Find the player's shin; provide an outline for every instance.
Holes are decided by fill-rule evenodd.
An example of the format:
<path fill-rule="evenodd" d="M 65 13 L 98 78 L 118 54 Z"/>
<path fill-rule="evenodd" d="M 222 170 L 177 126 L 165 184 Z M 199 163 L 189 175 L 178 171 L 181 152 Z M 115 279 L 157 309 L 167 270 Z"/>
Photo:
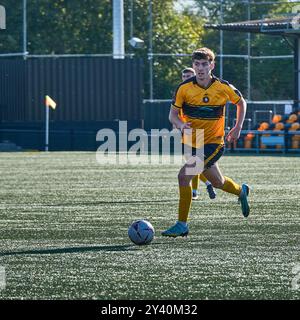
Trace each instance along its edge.
<path fill-rule="evenodd" d="M 197 175 L 193 177 L 192 182 L 192 188 L 193 190 L 197 190 L 199 186 L 199 175 Z"/>
<path fill-rule="evenodd" d="M 191 186 L 179 186 L 180 199 L 179 200 L 179 214 L 178 221 L 183 222 L 187 222 L 188 216 L 190 210 L 192 199 L 192 190 Z"/>
<path fill-rule="evenodd" d="M 222 190 L 226 192 L 234 194 L 238 196 L 240 195 L 241 191 L 241 186 L 235 182 L 230 178 L 228 177 L 224 177 L 225 179 L 224 186 L 223 184 Z"/>

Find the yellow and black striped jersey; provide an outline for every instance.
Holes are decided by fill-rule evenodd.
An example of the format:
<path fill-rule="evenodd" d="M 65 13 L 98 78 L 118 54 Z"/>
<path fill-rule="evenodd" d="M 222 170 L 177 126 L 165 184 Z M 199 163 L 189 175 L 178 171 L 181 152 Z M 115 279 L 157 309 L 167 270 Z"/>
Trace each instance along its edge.
<path fill-rule="evenodd" d="M 204 144 L 213 143 L 224 143 L 225 109 L 226 103 L 229 101 L 234 104 L 238 103 L 242 96 L 240 92 L 232 85 L 225 81 L 213 76 L 210 85 L 206 88 L 201 87 L 197 82 L 195 76 L 183 82 L 176 89 L 172 103 L 172 106 L 180 109 L 180 113 L 183 117 L 184 121 L 190 122 L 193 129 L 202 129 L 204 130 Z M 200 147 L 196 145 L 196 131 L 193 130 L 192 145 L 194 147 Z M 187 143 L 184 140 L 183 143 Z"/>

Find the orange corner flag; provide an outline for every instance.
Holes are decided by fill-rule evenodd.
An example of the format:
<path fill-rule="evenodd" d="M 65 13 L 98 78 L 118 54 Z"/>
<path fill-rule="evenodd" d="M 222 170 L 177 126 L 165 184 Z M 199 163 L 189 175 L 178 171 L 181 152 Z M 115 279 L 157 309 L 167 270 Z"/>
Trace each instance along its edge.
<path fill-rule="evenodd" d="M 50 108 L 55 109 L 56 107 L 56 103 L 53 99 L 52 100 L 50 96 L 46 95 L 45 100 L 45 105 L 48 107 L 52 107 Z"/>

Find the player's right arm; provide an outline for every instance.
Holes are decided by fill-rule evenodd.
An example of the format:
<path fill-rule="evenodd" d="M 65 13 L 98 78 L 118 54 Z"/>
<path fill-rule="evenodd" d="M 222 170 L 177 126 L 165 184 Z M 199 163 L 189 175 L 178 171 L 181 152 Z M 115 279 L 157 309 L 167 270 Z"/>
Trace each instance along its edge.
<path fill-rule="evenodd" d="M 179 117 L 179 113 L 180 109 L 172 105 L 170 109 L 169 118 L 169 120 L 174 126 L 182 131 L 185 129 L 190 129 L 190 123 L 188 122 L 183 122 Z"/>
<path fill-rule="evenodd" d="M 185 100 L 185 92 L 184 88 L 182 84 L 180 84 L 177 88 L 174 95 L 171 106 L 169 116 L 169 121 L 177 128 L 181 130 L 181 132 L 185 129 L 190 129 L 190 123 L 182 121 L 182 119 L 180 116 L 180 109 L 181 111 Z"/>

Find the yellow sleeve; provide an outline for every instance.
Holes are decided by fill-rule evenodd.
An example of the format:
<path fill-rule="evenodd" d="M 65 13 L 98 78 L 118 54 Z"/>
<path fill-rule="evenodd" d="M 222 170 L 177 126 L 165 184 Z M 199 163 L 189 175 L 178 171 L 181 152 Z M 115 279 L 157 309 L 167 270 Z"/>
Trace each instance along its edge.
<path fill-rule="evenodd" d="M 228 93 L 229 99 L 233 104 L 237 104 L 240 100 L 242 97 L 242 95 L 238 89 L 233 86 L 234 85 L 229 84 L 227 92 Z"/>
<path fill-rule="evenodd" d="M 178 108 L 182 108 L 184 101 L 184 90 L 182 85 L 179 85 L 179 86 L 176 90 L 173 97 L 172 102 L 172 106 Z"/>

